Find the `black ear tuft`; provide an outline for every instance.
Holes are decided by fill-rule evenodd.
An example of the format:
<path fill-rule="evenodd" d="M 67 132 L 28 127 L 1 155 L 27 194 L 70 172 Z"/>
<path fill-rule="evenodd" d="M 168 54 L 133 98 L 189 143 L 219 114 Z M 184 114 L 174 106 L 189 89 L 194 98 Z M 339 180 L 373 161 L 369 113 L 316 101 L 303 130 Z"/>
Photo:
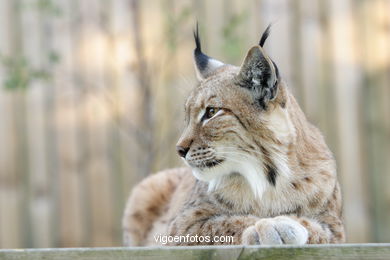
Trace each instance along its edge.
<path fill-rule="evenodd" d="M 221 62 L 208 56 L 202 52 L 201 46 L 201 42 L 199 34 L 199 27 L 197 22 L 196 27 L 196 28 L 193 33 L 196 47 L 195 47 L 194 51 L 194 55 L 195 67 L 198 79 L 202 80 L 206 78 L 212 74 L 216 69 L 224 65 L 225 64 Z"/>
<path fill-rule="evenodd" d="M 201 44 L 199 34 L 199 30 L 198 21 L 196 24 L 196 28 L 193 33 L 196 46 L 195 51 L 196 52 L 201 52 Z"/>
<path fill-rule="evenodd" d="M 260 40 L 259 43 L 259 44 L 262 48 L 264 44 L 268 37 L 270 33 L 270 29 L 272 25 L 273 24 L 269 24 L 266 29 L 262 35 Z"/>
<path fill-rule="evenodd" d="M 201 43 L 199 33 L 199 27 L 197 22 L 196 26 L 196 30 L 194 30 L 194 38 L 196 46 L 195 50 L 194 51 L 195 61 L 198 68 L 198 69 L 202 71 L 203 70 L 207 67 L 208 63 L 209 57 L 203 53 L 202 52 L 201 47 Z"/>

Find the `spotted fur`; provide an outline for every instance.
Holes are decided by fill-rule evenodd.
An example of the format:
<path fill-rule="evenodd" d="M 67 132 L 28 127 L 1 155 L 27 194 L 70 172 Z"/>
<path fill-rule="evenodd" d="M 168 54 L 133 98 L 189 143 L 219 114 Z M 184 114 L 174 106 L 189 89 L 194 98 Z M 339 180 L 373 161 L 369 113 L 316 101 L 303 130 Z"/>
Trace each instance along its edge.
<path fill-rule="evenodd" d="M 196 32 L 197 48 L 194 55 L 196 68 L 200 83 L 189 96 L 185 105 L 186 126 L 177 144 L 178 152 L 189 167 L 161 172 L 146 179 L 134 189 L 129 199 L 123 220 L 126 245 L 157 245 L 153 235 L 196 235 L 200 236 L 229 235 L 234 237 L 233 244 L 281 244 L 336 243 L 345 242 L 345 237 L 342 219 L 341 193 L 337 179 L 335 161 L 319 130 L 309 123 L 279 74 L 276 66 L 259 44 L 250 49 L 241 67 L 224 64 L 204 55 L 201 63 L 196 60 L 201 51 L 199 36 Z M 194 245 L 198 243 L 176 243 L 176 245 Z"/>

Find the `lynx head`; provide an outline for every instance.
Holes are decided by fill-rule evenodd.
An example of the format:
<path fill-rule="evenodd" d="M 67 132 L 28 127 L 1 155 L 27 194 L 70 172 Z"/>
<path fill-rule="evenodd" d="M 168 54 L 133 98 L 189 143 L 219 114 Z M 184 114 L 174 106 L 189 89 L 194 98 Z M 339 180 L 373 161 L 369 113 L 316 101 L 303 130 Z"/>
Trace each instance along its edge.
<path fill-rule="evenodd" d="M 295 134 L 288 112 L 288 95 L 281 79 L 276 65 L 265 52 L 263 48 L 264 43 L 269 33 L 269 26 L 262 36 L 259 44 L 250 49 L 240 67 L 229 65 L 203 54 L 197 27 L 194 34 L 196 46 L 194 53 L 194 62 L 199 84 L 190 94 L 185 105 L 185 129 L 177 145 L 177 152 L 192 169 L 196 178 L 209 182 L 209 189 L 217 189 L 226 179 L 240 177 L 247 182 L 256 196 L 261 196 L 265 188 L 277 185 L 279 176 L 290 174 L 286 155 L 288 146 L 293 140 Z"/>

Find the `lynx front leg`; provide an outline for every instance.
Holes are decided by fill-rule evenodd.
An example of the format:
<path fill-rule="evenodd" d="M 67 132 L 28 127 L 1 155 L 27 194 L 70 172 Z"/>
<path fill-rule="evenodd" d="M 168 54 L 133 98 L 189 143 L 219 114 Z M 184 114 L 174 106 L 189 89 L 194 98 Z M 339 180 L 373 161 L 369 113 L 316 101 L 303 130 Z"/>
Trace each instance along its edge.
<path fill-rule="evenodd" d="M 243 233 L 242 240 L 244 244 L 293 244 L 300 245 L 308 243 L 310 244 L 333 243 L 345 242 L 344 233 L 342 222 L 337 217 L 327 216 L 318 221 L 309 218 L 303 217 L 300 218 L 292 216 L 277 216 L 279 217 L 262 219 L 258 221 L 252 226 L 248 227 Z"/>
<path fill-rule="evenodd" d="M 196 210 L 190 218 L 179 216 L 176 220 L 171 223 L 168 234 L 171 236 L 197 236 L 208 237 L 211 239 L 203 242 L 198 241 L 198 242 L 183 241 L 170 243 L 170 245 L 216 245 L 221 244 L 225 245 L 229 244 L 234 245 L 242 244 L 242 235 L 244 230 L 250 226 L 254 225 L 259 218 L 252 216 L 241 216 L 211 215 L 203 215 L 201 210 Z M 229 236 L 233 239 L 223 242 L 215 241 L 214 237 L 221 237 L 224 236 Z"/>
<path fill-rule="evenodd" d="M 232 244 L 249 244 L 253 245 L 258 244 L 270 245 L 275 244 L 292 244 L 299 245 L 306 244 L 337 243 L 344 242 L 344 232 L 341 220 L 337 217 L 330 214 L 322 216 L 320 219 L 316 220 L 305 217 L 285 216 L 280 216 L 272 218 L 260 218 L 251 215 L 247 216 L 237 215 L 229 216 L 225 215 L 213 214 L 207 210 L 201 209 L 185 212 L 177 217 L 170 225 L 167 235 L 174 236 L 208 236 L 212 240 L 200 242 L 193 242 L 183 241 L 170 243 L 170 245 L 201 245 Z M 233 240 L 221 243 L 213 240 L 214 237 L 220 237 L 223 236 L 231 236 Z"/>
<path fill-rule="evenodd" d="M 261 219 L 255 223 L 255 225 L 248 227 L 243 233 L 242 239 L 242 243 L 251 245 L 260 244 L 268 245 L 289 244 L 301 245 L 306 243 L 308 239 L 308 230 L 297 221 L 289 217 L 283 216 L 272 218 L 267 218 Z"/>

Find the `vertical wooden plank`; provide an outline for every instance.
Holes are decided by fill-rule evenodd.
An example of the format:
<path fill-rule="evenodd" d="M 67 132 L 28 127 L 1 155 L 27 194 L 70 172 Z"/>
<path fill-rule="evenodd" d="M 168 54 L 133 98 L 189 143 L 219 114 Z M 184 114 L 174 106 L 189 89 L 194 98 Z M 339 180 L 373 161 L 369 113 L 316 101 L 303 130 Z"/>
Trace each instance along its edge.
<path fill-rule="evenodd" d="M 154 166 L 157 159 L 157 134 L 156 128 L 158 125 L 156 103 L 160 97 L 154 95 L 157 90 L 158 73 L 153 66 L 153 61 L 158 55 L 153 55 L 152 49 L 158 50 L 151 44 L 156 39 L 155 36 L 158 32 L 157 28 L 161 26 L 158 22 L 158 14 L 161 8 L 160 5 L 153 5 L 152 2 L 138 1 L 132 1 L 130 17 L 132 22 L 132 42 L 135 53 L 134 73 L 137 83 L 137 91 L 135 92 L 139 100 L 137 109 L 138 113 L 134 117 L 136 123 L 135 128 L 138 132 L 134 136 L 137 142 L 137 147 L 135 167 L 137 168 L 137 172 L 138 178 L 143 178 L 155 170 Z M 176 48 L 177 40 L 175 36 L 176 28 L 169 26 L 165 36 L 166 45 L 171 51 Z M 166 1 L 165 3 L 173 8 L 174 13 L 176 8 L 174 1 Z M 157 19 L 152 22 L 148 17 L 150 13 L 155 14 Z M 168 22 L 174 20 L 175 14 L 171 18 L 167 18 Z M 167 55 L 171 54 L 168 50 Z"/>
<path fill-rule="evenodd" d="M 92 1 L 85 1 L 80 6 L 84 22 L 84 26 L 81 38 L 82 54 L 93 61 L 83 61 L 81 68 L 86 92 L 84 103 L 84 120 L 88 122 L 88 126 L 85 130 L 87 134 L 87 149 L 90 160 L 86 166 L 86 179 L 89 186 L 89 201 L 91 209 L 90 215 L 92 246 L 108 246 L 113 245 L 113 226 L 111 201 L 112 197 L 110 189 L 110 176 L 105 155 L 107 130 L 105 126 L 107 118 L 104 106 L 98 106 L 102 98 L 102 91 L 104 60 L 104 54 L 106 50 L 107 39 L 102 30 L 100 16 L 102 6 L 100 2 Z"/>
<path fill-rule="evenodd" d="M 44 95 L 47 85 L 40 81 L 39 82 L 33 81 L 28 87 L 26 93 L 27 125 L 26 129 L 28 140 L 29 174 L 27 175 L 29 187 L 27 197 L 28 202 L 27 209 L 31 215 L 28 225 L 31 225 L 31 247 L 50 247 L 50 232 L 48 223 L 50 219 L 50 205 L 48 195 L 49 183 L 46 169 L 45 152 L 44 119 L 45 121 L 44 102 Z M 21 2 L 22 6 L 22 14 L 21 21 L 22 25 L 23 37 L 29 40 L 23 42 L 24 55 L 31 69 L 38 70 L 42 68 L 44 60 L 49 54 L 45 51 L 38 52 L 39 49 L 48 50 L 47 48 L 42 48 L 42 42 L 46 42 L 42 38 L 41 10 L 30 0 L 25 0 Z"/>
<path fill-rule="evenodd" d="M 82 86 L 80 80 L 80 73 L 77 66 L 80 62 L 77 58 L 77 39 L 80 27 L 80 18 L 78 6 L 78 1 L 71 1 L 63 0 L 59 3 L 64 14 L 62 25 L 57 27 L 57 31 L 54 43 L 57 49 L 61 62 L 57 65 L 53 76 L 54 84 L 58 90 L 58 95 L 56 103 L 55 125 L 57 130 L 58 138 L 58 169 L 59 173 L 58 180 L 58 213 L 57 218 L 53 220 L 59 224 L 57 245 L 61 247 L 70 247 L 87 246 L 89 226 L 88 213 L 88 206 L 85 202 L 88 187 L 83 185 L 84 175 L 85 172 L 83 167 L 86 159 L 83 155 L 84 149 L 84 137 L 80 135 L 83 120 L 80 114 Z"/>
<path fill-rule="evenodd" d="M 154 108 L 156 128 L 160 130 L 155 133 L 155 140 L 153 143 L 155 147 L 155 159 L 153 163 L 153 171 L 163 168 L 162 163 L 168 156 L 166 152 L 164 156 L 161 152 L 163 148 L 163 141 L 166 145 L 168 137 L 165 141 L 162 137 L 167 134 L 167 126 L 166 122 L 171 120 L 170 112 L 172 106 L 168 103 L 170 92 L 169 86 L 171 82 L 173 86 L 175 80 L 173 74 L 176 66 L 174 64 L 180 66 L 180 59 L 178 59 L 178 54 L 180 50 L 180 33 L 183 28 L 183 24 L 179 24 L 178 18 L 184 8 L 188 5 L 188 1 L 165 0 L 160 2 L 160 5 L 152 12 L 160 14 L 156 15 L 156 19 L 162 22 L 158 24 L 158 28 L 153 29 L 144 23 L 147 31 L 161 31 L 165 33 L 155 35 L 154 41 L 166 42 L 163 47 L 161 45 L 160 52 L 165 54 L 161 56 L 161 61 L 164 60 L 165 65 L 163 70 L 161 65 L 157 66 L 150 66 L 152 70 L 159 74 L 159 76 L 153 79 L 153 85 L 158 87 L 153 88 L 154 98 Z M 143 17 L 148 16 L 150 1 L 143 9 Z M 154 59 L 149 59 L 150 64 L 157 63 Z M 178 74 L 182 68 L 182 67 L 177 69 Z M 153 51 L 157 54 L 157 49 Z"/>
<path fill-rule="evenodd" d="M 340 171 L 340 176 L 343 186 L 344 200 L 345 198 L 344 208 L 346 223 L 346 228 L 349 235 L 349 242 L 361 242 L 366 241 L 369 236 L 367 209 L 363 203 L 367 194 L 364 188 L 362 167 L 360 163 L 362 158 L 361 151 L 361 144 L 359 136 L 359 103 L 358 105 L 359 96 L 360 76 L 361 72 L 357 63 L 356 37 L 354 23 L 354 18 L 351 7 L 351 1 L 338 1 L 334 0 L 331 4 L 331 29 L 333 45 L 333 49 L 335 89 L 335 98 L 337 109 L 337 124 L 339 147 L 339 157 L 338 163 Z"/>
<path fill-rule="evenodd" d="M 289 29 L 291 37 L 290 44 L 290 55 L 291 77 L 291 83 L 294 88 L 295 92 L 295 96 L 302 109 L 306 112 L 305 105 L 306 105 L 304 93 L 303 78 L 302 72 L 304 58 L 303 53 L 303 46 L 302 41 L 304 40 L 302 37 L 303 26 L 302 19 L 303 19 L 302 15 L 303 1 L 289 1 L 289 8 L 291 13 L 289 16 L 290 21 L 289 22 L 290 26 Z"/>
<path fill-rule="evenodd" d="M 31 217 L 29 209 L 29 183 L 28 170 L 29 166 L 28 153 L 27 120 L 28 116 L 26 112 L 26 97 L 23 88 L 24 87 L 23 83 L 19 81 L 13 86 L 16 88 L 12 94 L 11 100 L 12 105 L 11 109 L 13 129 L 12 136 L 15 148 L 12 160 L 15 166 L 15 174 L 17 182 L 17 193 L 19 193 L 20 199 L 17 204 L 20 208 L 14 218 L 20 220 L 21 246 L 26 247 L 32 247 L 32 237 L 30 221 Z M 10 47 L 9 57 L 19 62 L 24 60 L 23 43 L 24 37 L 21 24 L 22 11 L 22 0 L 12 1 L 10 8 L 10 27 L 9 31 Z M 23 75 L 19 73 L 18 77 L 23 77 Z"/>
<path fill-rule="evenodd" d="M 120 78 L 121 68 L 118 60 L 118 41 L 122 37 L 119 25 L 121 20 L 123 20 L 123 14 L 120 12 L 121 8 L 127 9 L 126 7 L 121 6 L 118 0 L 114 1 L 105 1 L 102 5 L 102 30 L 107 39 L 107 48 L 104 54 L 104 64 L 102 73 L 104 76 L 104 89 L 102 99 L 108 114 L 107 131 L 107 140 L 105 158 L 107 161 L 110 178 L 111 203 L 112 211 L 112 240 L 114 245 L 122 245 L 122 235 L 121 222 L 126 193 L 124 191 L 124 173 L 124 162 L 122 154 L 124 151 L 123 146 L 127 144 L 120 141 L 121 137 L 120 131 L 117 127 L 121 127 L 123 120 L 121 116 L 122 97 L 120 93 Z"/>
<path fill-rule="evenodd" d="M 390 17 L 388 14 L 390 10 L 390 1 L 386 0 L 382 0 L 380 6 L 380 18 L 379 28 L 381 28 L 380 33 L 380 49 L 385 57 L 384 59 L 385 61 L 382 67 L 382 74 L 383 78 L 381 95 L 382 99 L 382 111 L 381 111 L 383 123 L 383 135 L 384 149 L 383 153 L 385 156 L 384 162 L 384 166 L 382 172 L 383 179 L 385 180 L 384 183 L 390 183 L 390 160 L 386 159 L 386 155 L 390 155 L 390 49 L 388 48 L 390 45 Z M 390 206 L 388 202 L 390 201 L 390 191 L 384 186 L 384 202 L 382 206 L 384 206 L 386 212 L 382 217 L 385 221 L 386 231 L 384 231 L 385 236 L 382 241 L 390 241 L 390 220 L 386 217 L 390 215 Z"/>
<path fill-rule="evenodd" d="M 136 136 L 134 136 L 134 115 L 137 108 L 137 95 L 136 91 L 137 85 L 132 67 L 135 62 L 134 47 L 130 44 L 133 42 L 131 28 L 131 19 L 129 19 L 130 9 L 129 0 L 116 0 L 112 2 L 105 2 L 107 11 L 106 31 L 105 33 L 108 38 L 108 50 L 105 54 L 105 96 L 106 104 L 109 108 L 110 120 L 109 124 L 107 149 L 107 157 L 110 161 L 110 170 L 112 178 L 111 187 L 113 201 L 112 206 L 114 210 L 113 218 L 115 219 L 113 230 L 114 230 L 114 240 L 116 245 L 122 245 L 122 235 L 121 222 L 125 200 L 126 200 L 132 186 L 139 181 L 136 165 L 136 155 L 137 151 Z"/>
<path fill-rule="evenodd" d="M 332 23 L 333 19 L 332 14 L 333 11 L 331 2 L 324 0 L 319 0 L 318 4 L 320 31 L 320 35 L 318 43 L 319 47 L 320 66 L 318 70 L 319 74 L 319 79 L 317 88 L 318 110 L 318 125 L 325 137 L 327 144 L 333 153 L 336 160 L 338 179 L 341 183 L 342 191 L 344 187 L 342 180 L 344 173 L 340 167 L 342 160 L 339 154 L 340 145 L 339 141 L 338 124 L 337 115 L 338 117 L 338 109 L 336 101 L 336 95 L 335 90 L 336 86 L 334 72 L 334 36 L 332 33 Z M 348 204 L 349 202 L 345 197 L 343 203 Z"/>
<path fill-rule="evenodd" d="M 380 242 L 389 240 L 390 223 L 388 219 L 388 215 L 390 211 L 388 190 L 389 172 L 388 148 L 389 144 L 388 127 L 388 107 L 389 97 L 388 93 L 389 85 L 389 72 L 390 56 L 388 47 L 389 45 L 389 35 L 387 27 L 389 23 L 388 10 L 390 10 L 389 1 L 375 0 L 377 1 L 364 1 L 359 7 L 361 34 L 361 40 L 364 50 L 362 60 L 364 61 L 365 75 L 365 81 L 361 100 L 363 105 L 364 125 L 364 134 L 367 136 L 365 149 L 366 153 L 364 154 L 367 159 L 367 163 L 365 168 L 368 182 L 370 187 L 371 224 L 373 231 L 372 240 Z"/>
<path fill-rule="evenodd" d="M 0 28 L 0 37 L 5 40 L 0 41 L 0 52 L 2 59 L 2 63 L 0 67 L 1 87 L 0 91 L 1 99 L 1 137 L 1 143 L 8 149 L 2 149 L 0 157 L 1 168 L 0 177 L 0 248 L 15 248 L 23 246 L 23 225 L 21 216 L 22 212 L 21 203 L 22 199 L 22 195 L 20 187 L 20 175 L 17 171 L 17 166 L 15 162 L 18 159 L 17 154 L 17 144 L 15 138 L 15 118 L 13 117 L 14 95 L 9 91 L 5 90 L 4 81 L 7 77 L 7 73 L 4 63 L 4 58 L 10 57 L 14 53 L 15 23 L 14 25 L 12 17 L 14 14 L 14 1 L 0 1 L 0 17 L 1 21 Z M 23 161 L 18 162 L 23 164 Z"/>
<path fill-rule="evenodd" d="M 42 19 L 41 25 L 44 29 L 43 36 L 48 38 L 44 41 L 45 49 L 49 50 L 57 61 L 54 65 L 51 72 L 52 77 L 45 90 L 43 103 L 45 111 L 45 115 L 46 163 L 49 188 L 48 192 L 50 197 L 50 217 L 48 224 L 50 228 L 51 246 L 56 247 L 63 246 L 61 232 L 62 215 L 67 216 L 68 212 L 62 214 L 63 207 L 61 197 L 62 185 L 68 184 L 68 182 L 62 182 L 60 177 L 61 173 L 68 170 L 72 171 L 69 166 L 68 158 L 62 153 L 63 147 L 58 145 L 63 141 L 71 144 L 74 140 L 67 135 L 70 121 L 66 116 L 61 116 L 58 110 L 66 106 L 62 102 L 64 94 L 68 94 L 71 75 L 67 66 L 69 66 L 70 53 L 69 48 L 70 41 L 68 32 L 70 15 L 67 5 L 67 1 L 61 0 L 55 2 L 54 7 L 58 13 Z M 58 121 L 66 121 L 66 127 L 61 127 Z"/>
<path fill-rule="evenodd" d="M 318 1 L 309 0 L 301 1 L 301 13 L 302 17 L 300 23 L 301 28 L 302 26 L 301 39 L 302 57 L 299 58 L 302 60 L 302 91 L 304 112 L 311 122 L 312 122 L 317 126 L 320 119 L 319 106 L 321 96 L 318 94 L 322 83 L 320 82 L 321 56 L 321 32 Z"/>
<path fill-rule="evenodd" d="M 43 95 L 42 105 L 43 105 L 44 120 L 45 154 L 46 158 L 45 162 L 46 172 L 46 179 L 48 202 L 49 218 L 46 223 L 50 232 L 50 236 L 49 247 L 59 247 L 59 221 L 60 189 L 59 174 L 58 139 L 57 132 L 58 130 L 56 122 L 58 94 L 61 93 L 57 85 L 55 79 L 59 76 L 55 73 L 62 61 L 61 52 L 61 45 L 58 45 L 58 39 L 64 37 L 62 33 L 63 28 L 66 23 L 67 14 L 64 7 L 63 0 L 52 3 L 52 9 L 42 12 L 46 14 L 41 16 L 41 25 L 42 35 L 41 48 L 49 50 L 47 56 L 43 64 L 44 67 L 49 70 L 50 76 L 46 83 Z"/>
<path fill-rule="evenodd" d="M 331 30 L 331 15 L 332 10 L 330 6 L 330 2 L 325 0 L 319 0 L 318 4 L 320 31 L 320 35 L 318 43 L 319 49 L 320 65 L 318 70 L 319 72 L 319 81 L 317 86 L 318 106 L 318 123 L 319 127 L 324 133 L 328 145 L 336 157 L 336 161 L 338 161 L 338 147 L 336 126 L 337 124 L 336 116 L 337 112 L 334 95 L 335 95 L 334 90 L 333 63 L 332 59 L 333 45 Z"/>

